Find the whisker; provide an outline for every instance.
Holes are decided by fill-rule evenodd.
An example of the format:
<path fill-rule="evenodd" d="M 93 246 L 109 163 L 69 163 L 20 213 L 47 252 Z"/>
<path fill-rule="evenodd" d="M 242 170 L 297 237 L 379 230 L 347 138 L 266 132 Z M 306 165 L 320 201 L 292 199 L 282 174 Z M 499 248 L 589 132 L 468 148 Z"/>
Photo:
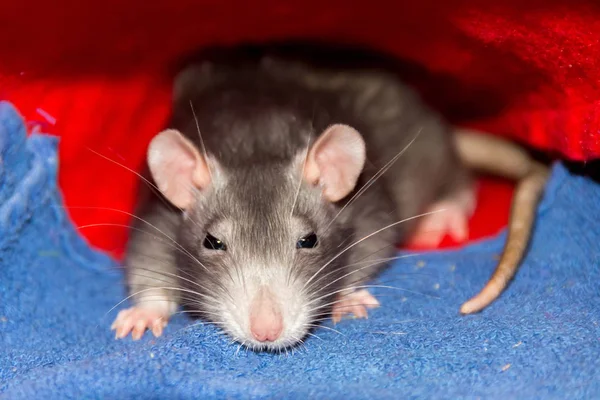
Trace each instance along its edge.
<path fill-rule="evenodd" d="M 241 348 L 243 347 L 241 346 L 245 346 L 245 341 L 244 341 L 240 343 L 235 353 L 236 358 L 237 357 Z"/>
<path fill-rule="evenodd" d="M 157 294 L 142 294 L 139 298 L 139 303 L 144 303 L 159 302 L 164 301 L 164 297 Z M 203 305 L 196 298 L 188 297 L 179 297 L 183 301 L 178 305 L 183 307 L 190 306 L 196 306 Z M 207 299 L 204 305 L 209 306 L 212 304 L 216 306 L 216 305 L 220 304 L 219 303 L 217 298 L 209 297 L 207 295 Z M 151 287 L 147 289 L 154 289 Z M 175 314 L 180 312 L 176 312 Z"/>
<path fill-rule="evenodd" d="M 413 322 L 420 321 L 417 319 L 409 319 L 405 320 L 397 321 L 386 322 L 389 324 L 400 324 Z"/>
<path fill-rule="evenodd" d="M 310 286 L 307 289 L 308 292 L 314 285 L 322 280 L 322 278 L 336 272 L 340 269 L 344 269 L 348 267 L 361 264 L 365 262 L 370 262 L 369 264 L 360 268 L 352 270 L 352 271 L 336 279 L 322 287 L 319 289 L 323 289 L 351 275 L 359 272 L 363 270 L 383 262 L 387 262 L 405 258 L 417 256 L 412 254 L 404 255 L 393 257 L 384 258 L 375 260 L 358 262 L 356 263 L 350 264 L 338 269 L 336 269 L 324 275 L 323 275 Z"/>
<path fill-rule="evenodd" d="M 114 209 L 110 209 L 112 210 L 126 214 L 148 225 L 153 228 L 160 233 L 174 244 L 185 254 L 189 256 L 190 258 L 208 271 L 208 268 L 203 264 L 195 257 L 175 240 L 164 232 L 154 225 L 143 219 L 135 215 L 122 210 Z M 91 224 L 80 226 L 79 229 L 101 226 L 112 226 L 125 227 L 125 228 L 137 230 L 143 233 L 151 234 L 149 232 L 135 228 L 129 226 L 124 224 L 102 223 L 95 224 Z"/>
<path fill-rule="evenodd" d="M 307 310 L 307 313 L 312 313 L 311 318 L 319 317 L 326 315 L 331 315 L 331 311 L 326 311 L 314 314 L 313 312 L 320 309 L 324 309 L 328 307 L 345 301 L 346 299 L 342 297 L 334 301 L 315 307 L 311 309 Z M 425 294 L 425 293 L 416 292 L 408 290 L 402 290 L 410 293 L 418 295 L 422 295 L 430 298 L 439 299 L 438 297 Z M 389 294 L 378 294 L 377 297 L 379 299 L 389 297 L 397 298 L 396 296 Z M 394 280 L 390 280 L 386 282 L 391 282 Z M 397 288 L 401 290 L 403 289 Z"/>
<path fill-rule="evenodd" d="M 345 335 L 339 331 L 333 328 L 322 325 L 312 324 L 306 324 L 304 325 L 309 326 L 317 328 L 321 328 L 329 330 L 339 334 L 343 336 L 347 336 Z"/>
<path fill-rule="evenodd" d="M 380 288 L 396 290 L 402 291 L 410 293 L 423 295 L 429 297 L 439 299 L 439 297 L 415 292 L 407 289 L 401 288 L 385 285 L 362 285 L 358 286 L 349 287 L 345 288 L 331 292 L 312 300 L 306 303 L 308 305 L 327 297 L 335 294 L 350 290 L 362 289 L 375 288 Z"/>
<path fill-rule="evenodd" d="M 374 252 L 375 253 L 376 253 L 385 249 L 391 246 L 396 246 L 397 244 L 396 242 L 392 243 L 385 241 L 383 242 L 388 243 L 387 245 Z M 348 238 L 344 239 L 337 247 L 338 248 L 342 247 L 342 246 L 353 239 L 352 235 L 349 235 Z M 395 210 L 387 213 L 388 216 L 392 216 L 395 212 Z"/>
<path fill-rule="evenodd" d="M 352 240 L 352 235 L 349 235 L 348 237 L 341 241 L 339 245 L 336 247 L 339 248 L 341 247 Z"/>
<path fill-rule="evenodd" d="M 206 323 L 202 321 L 201 321 L 196 322 L 196 323 L 185 326 L 184 329 L 189 329 L 193 328 L 197 326 L 205 326 L 206 324 Z M 225 333 L 223 332 L 216 332 L 217 335 L 221 335 Z"/>
<path fill-rule="evenodd" d="M 191 290 L 175 287 L 154 287 L 152 288 L 144 289 L 134 293 L 128 296 L 119 302 L 105 313 L 104 318 L 107 315 L 124 302 L 141 293 L 147 292 L 153 290 L 173 290 L 185 292 L 190 293 L 197 295 L 201 297 L 209 297 L 205 295 Z"/>
<path fill-rule="evenodd" d="M 323 341 L 323 339 L 319 337 L 319 336 L 315 334 L 310 332 L 306 332 L 306 334 L 312 337 L 314 337 L 319 340 Z"/>
<path fill-rule="evenodd" d="M 313 274 L 309 280 L 304 285 L 303 289 L 325 268 L 332 262 L 347 251 L 359 244 L 365 240 L 383 231 L 397 225 L 408 221 L 414 219 L 432 214 L 443 211 L 446 209 L 437 210 L 421 214 L 398 221 L 388 225 L 362 238 L 350 245 L 345 248 L 340 252 Z"/>
<path fill-rule="evenodd" d="M 149 272 L 153 274 L 161 275 L 165 275 L 171 277 L 183 280 L 196 286 L 204 290 L 209 291 L 207 287 L 204 286 L 199 283 L 181 276 L 181 275 L 176 274 L 164 271 L 153 270 L 141 267 L 136 267 L 131 269 L 126 273 L 130 274 L 148 278 L 160 280 L 150 276 L 137 273 L 132 270 L 139 270 Z M 171 280 L 166 283 L 173 283 Z"/>
<path fill-rule="evenodd" d="M 395 246 L 395 244 L 389 244 L 387 245 L 382 247 L 374 251 L 367 254 L 356 262 L 356 263 L 338 267 L 334 269 L 326 274 L 321 276 L 321 277 L 311 284 L 313 286 L 318 282 L 322 281 L 324 276 L 328 276 L 331 274 L 336 272 L 349 266 L 355 265 L 356 264 L 357 265 L 363 262 L 369 262 L 374 260 L 365 260 L 368 258 L 375 254 L 376 254 L 386 249 L 391 246 Z M 339 245 L 338 248 L 340 247 Z"/>
<path fill-rule="evenodd" d="M 214 315 L 220 318 L 221 316 L 221 314 L 214 312 L 210 312 L 202 310 L 197 310 L 193 309 L 191 310 L 182 310 L 175 313 L 172 315 L 179 314 L 192 314 L 196 313 L 201 314 L 207 314 Z M 214 323 L 216 322 L 210 321 L 207 322 L 215 324 Z"/>
<path fill-rule="evenodd" d="M 133 270 L 137 269 L 147 271 L 159 275 L 163 272 L 159 269 L 153 270 L 137 266 L 135 267 L 124 265 L 117 268 L 117 269 L 121 269 L 127 274 L 131 274 Z M 171 266 L 169 262 L 148 254 L 138 253 L 139 256 L 149 259 L 156 262 L 160 265 Z M 177 269 L 177 271 L 186 275 L 190 279 L 195 279 L 194 275 L 184 269 Z M 195 284 L 200 285 L 199 282 Z"/>
<path fill-rule="evenodd" d="M 394 335 L 401 336 L 409 334 L 406 332 L 394 332 L 376 331 L 366 331 L 366 333 L 376 334 L 387 335 Z"/>
<path fill-rule="evenodd" d="M 163 198 L 159 189 L 156 185 L 146 178 L 139 173 L 124 165 L 86 146 L 87 150 L 88 150 L 100 157 L 119 166 L 132 173 L 142 180 L 145 184 L 149 186 L 154 193 L 162 202 L 164 204 L 168 207 L 173 208 L 177 210 L 182 210 L 168 202 Z"/>
<path fill-rule="evenodd" d="M 145 295 L 141 297 L 139 303 L 148 305 L 154 302 L 163 302 L 164 298 L 157 295 Z M 193 299 L 189 298 L 185 298 L 186 301 L 182 304 L 179 305 L 184 306 L 189 306 L 193 305 L 197 307 L 199 305 L 198 302 Z M 192 314 L 192 311 L 182 310 L 173 313 L 167 317 L 169 318 L 174 315 L 183 314 Z M 215 305 L 218 304 L 215 300 Z M 217 316 L 218 318 L 218 314 L 214 314 Z"/>
<path fill-rule="evenodd" d="M 312 322 L 319 322 L 330 319 L 331 315 L 331 311 L 324 311 L 326 312 L 321 312 L 314 314 L 309 315 Z M 325 304 L 322 306 L 313 308 L 313 309 L 306 312 L 310 313 L 315 310 L 336 304 L 340 302 L 344 301 L 344 299 L 340 299 L 330 303 Z M 418 321 L 418 319 L 410 319 L 408 320 L 390 322 L 390 324 L 398 324 L 411 322 Z M 378 298 L 391 297 L 397 297 L 393 295 L 388 295 L 382 294 L 377 296 Z M 365 305 L 367 304 L 362 304 Z"/>
<path fill-rule="evenodd" d="M 87 148 L 88 150 L 100 157 L 119 166 L 132 173 L 142 180 L 147 185 L 148 185 L 153 192 L 160 200 L 163 204 L 170 208 L 180 211 L 183 211 L 180 208 L 165 200 L 160 190 L 156 185 L 136 171 L 88 147 Z M 141 218 L 122 210 L 112 209 L 114 211 L 125 213 L 151 226 L 156 229 L 172 241 L 179 246 L 178 243 L 156 227 Z M 196 261 L 206 269 L 206 267 L 196 259 L 192 255 L 188 253 L 189 256 Z M 201 136 L 200 137 L 203 148 L 204 146 Z M 72 209 L 76 207 L 68 207 Z M 96 207 L 97 209 L 101 209 L 100 207 Z M 109 208 L 105 208 L 103 209 L 109 210 Z M 192 220 L 196 225 L 198 224 Z M 194 116 L 196 119 L 195 113 Z M 89 227 L 94 225 L 90 225 Z"/>
<path fill-rule="evenodd" d="M 141 274 L 136 272 L 137 270 L 146 271 L 153 275 L 171 276 L 191 283 L 207 291 L 211 291 L 207 287 L 202 285 L 198 282 L 194 281 L 195 276 L 183 269 L 177 269 L 177 272 L 182 273 L 192 279 L 188 279 L 182 276 L 157 269 L 150 269 L 137 266 L 133 267 L 122 265 L 110 269 L 122 270 L 127 276 L 131 275 L 138 276 L 155 280 L 171 284 L 175 283 L 171 280 L 160 279 L 155 276 Z M 159 263 L 171 265 L 164 260 L 145 254 L 140 253 L 139 255 L 145 258 L 148 258 Z M 215 283 L 221 290 L 221 292 L 227 295 L 233 300 L 232 295 L 222 283 L 216 282 Z M 228 275 L 232 278 L 229 272 Z M 151 286 L 149 284 L 145 286 Z"/>

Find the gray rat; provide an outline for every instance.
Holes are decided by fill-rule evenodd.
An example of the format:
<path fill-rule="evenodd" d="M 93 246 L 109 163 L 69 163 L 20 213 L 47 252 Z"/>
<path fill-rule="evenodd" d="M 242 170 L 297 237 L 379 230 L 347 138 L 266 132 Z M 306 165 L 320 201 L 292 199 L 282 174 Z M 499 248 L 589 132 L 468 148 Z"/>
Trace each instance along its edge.
<path fill-rule="evenodd" d="M 175 80 L 172 118 L 168 129 L 156 135 L 149 145 L 147 159 L 149 177 L 157 190 L 140 195 L 139 219 L 133 222 L 125 263 L 129 288 L 135 307 L 120 312 L 112 326 L 119 339 L 131 333 L 138 340 L 148 328 L 158 337 L 179 305 L 216 324 L 237 341 L 253 349 L 276 350 L 296 345 L 328 314 L 337 322 L 347 312 L 363 318 L 378 302 L 364 287 L 396 252 L 395 245 L 412 237 L 432 245 L 447 233 L 462 241 L 467 235 L 467 223 L 475 205 L 471 168 L 493 172 L 519 180 L 505 252 L 493 277 L 481 293 L 461 307 L 464 314 L 482 309 L 497 297 L 515 273 L 529 238 L 535 209 L 547 175 L 547 169 L 531 160 L 524 151 L 508 142 L 453 128 L 392 72 L 375 63 L 330 63 L 346 59 L 338 52 L 311 58 L 269 49 L 248 48 L 214 53 L 185 68 Z"/>

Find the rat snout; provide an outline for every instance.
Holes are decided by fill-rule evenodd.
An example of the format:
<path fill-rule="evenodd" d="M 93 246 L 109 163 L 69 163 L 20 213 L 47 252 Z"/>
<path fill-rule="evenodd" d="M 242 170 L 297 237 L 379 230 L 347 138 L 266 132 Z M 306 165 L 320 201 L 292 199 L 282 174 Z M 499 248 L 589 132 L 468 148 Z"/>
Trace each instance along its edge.
<path fill-rule="evenodd" d="M 264 342 L 273 342 L 279 338 L 283 330 L 283 321 L 281 309 L 274 296 L 268 288 L 262 287 L 258 292 L 251 304 L 250 311 L 250 330 L 253 336 L 257 341 Z"/>
<path fill-rule="evenodd" d="M 225 316 L 223 327 L 233 339 L 253 350 L 268 351 L 280 350 L 294 346 L 304 338 L 311 324 L 307 301 L 302 289 L 303 281 L 288 279 L 288 270 L 284 268 L 274 268 L 259 276 L 246 275 L 239 285 L 234 281 L 230 291 L 232 302 L 226 300 L 222 302 L 223 309 L 221 313 Z"/>

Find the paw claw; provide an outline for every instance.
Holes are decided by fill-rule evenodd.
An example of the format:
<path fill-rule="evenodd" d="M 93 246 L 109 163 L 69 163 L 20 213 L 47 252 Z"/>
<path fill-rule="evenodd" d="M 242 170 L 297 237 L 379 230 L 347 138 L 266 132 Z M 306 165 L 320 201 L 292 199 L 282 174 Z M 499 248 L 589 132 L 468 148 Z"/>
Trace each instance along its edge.
<path fill-rule="evenodd" d="M 157 338 L 161 336 L 163 331 L 164 326 L 166 325 L 162 319 L 161 319 L 153 322 L 151 330 L 155 338 L 156 337 Z"/>
<path fill-rule="evenodd" d="M 332 317 L 334 324 L 336 324 L 341 321 L 342 317 L 347 314 L 354 314 L 355 318 L 368 318 L 368 313 L 367 309 L 371 309 L 379 307 L 380 303 L 366 290 L 363 289 L 340 297 L 338 302 L 333 306 Z"/>
<path fill-rule="evenodd" d="M 134 341 L 140 340 L 147 329 L 150 329 L 155 337 L 158 337 L 162 335 L 163 329 L 166 326 L 167 322 L 166 318 L 161 314 L 151 310 L 137 307 L 132 307 L 132 308 L 120 311 L 115 320 L 111 326 L 111 330 L 115 330 L 115 339 L 121 339 L 125 337 L 130 333 Z"/>

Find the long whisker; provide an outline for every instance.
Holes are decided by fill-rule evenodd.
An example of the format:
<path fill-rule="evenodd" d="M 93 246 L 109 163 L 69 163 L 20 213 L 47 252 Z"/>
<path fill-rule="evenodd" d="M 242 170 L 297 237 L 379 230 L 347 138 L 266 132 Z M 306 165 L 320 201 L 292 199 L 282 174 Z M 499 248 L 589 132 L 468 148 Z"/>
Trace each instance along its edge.
<path fill-rule="evenodd" d="M 79 225 L 78 229 L 84 229 L 93 227 L 104 226 L 110 226 L 127 228 L 133 230 L 146 234 L 151 235 L 158 239 L 153 233 L 142 229 L 128 226 L 129 225 L 114 223 L 98 223 L 96 224 L 91 224 L 80 226 Z M 177 243 L 160 242 L 179 252 L 189 257 L 191 256 L 185 251 L 180 248 Z M 151 258 L 158 261 L 155 257 L 152 257 L 148 255 L 142 254 L 145 257 Z M 124 269 L 125 267 L 123 266 L 119 269 Z M 197 261 L 192 257 L 190 258 L 195 261 Z"/>
<path fill-rule="evenodd" d="M 315 311 L 321 310 L 331 306 L 335 305 L 344 301 L 346 300 L 342 298 L 343 299 L 338 299 L 332 302 L 327 303 L 310 309 L 306 313 L 311 313 Z M 312 315 L 313 318 L 331 314 L 331 312 L 327 311 L 324 312 Z M 315 320 L 315 322 L 317 321 L 319 320 Z"/>
<path fill-rule="evenodd" d="M 331 311 L 323 311 L 325 312 L 321 312 L 314 314 L 313 313 L 310 317 L 311 322 L 316 323 L 317 323 L 330 320 L 332 315 Z M 350 306 L 338 306 L 341 308 L 352 307 Z M 332 302 L 334 303 L 327 304 L 327 306 L 334 304 L 338 302 Z M 368 306 L 370 304 L 360 304 L 364 306 Z"/>
<path fill-rule="evenodd" d="M 141 232 L 147 234 L 152 235 L 152 233 L 138 228 L 128 226 L 124 224 L 110 223 L 98 223 L 94 224 L 89 224 L 78 227 L 78 229 L 84 229 L 93 227 L 106 226 L 122 227 Z M 203 267 L 208 270 L 202 263 L 178 243 L 174 240 L 167 236 L 166 236 L 169 240 L 173 240 L 171 242 L 177 246 L 172 248 L 178 251 L 187 256 L 194 261 Z M 162 243 L 169 245 L 169 243 Z"/>
<path fill-rule="evenodd" d="M 128 296 L 116 304 L 104 314 L 104 318 L 107 315 L 120 305 L 135 296 L 142 293 L 154 290 L 171 290 L 180 291 L 197 295 L 204 298 L 210 298 L 210 296 L 205 295 L 192 290 L 182 288 L 174 287 L 151 287 L 153 288 L 144 289 L 136 292 Z"/>
<path fill-rule="evenodd" d="M 348 246 L 340 252 L 318 270 L 313 275 L 304 285 L 303 289 L 325 268 L 332 262 L 347 251 L 367 239 L 385 230 L 397 225 L 408 221 L 414 219 L 432 214 L 446 210 L 444 209 L 441 210 L 437 210 L 421 214 L 401 220 L 386 226 L 360 239 L 352 244 Z"/>
<path fill-rule="evenodd" d="M 308 326 L 313 327 L 326 329 L 334 332 L 339 334 L 343 336 L 347 336 L 341 332 L 333 328 L 322 325 L 314 324 L 305 324 L 305 326 Z"/>
<path fill-rule="evenodd" d="M 312 322 L 318 322 L 330 319 L 331 315 L 331 311 L 325 311 L 314 313 L 311 312 L 322 309 L 326 309 L 324 308 L 340 303 L 346 300 L 342 298 L 332 302 L 319 306 L 307 311 L 313 313 L 309 316 Z M 390 297 L 394 298 L 397 296 L 381 294 L 376 297 L 381 298 Z M 367 306 L 370 304 L 362 304 Z"/>
<path fill-rule="evenodd" d="M 128 167 L 92 149 L 88 147 L 86 147 L 88 150 L 101 157 L 108 161 L 109 161 L 117 165 L 134 174 L 141 179 L 152 188 L 157 191 L 160 192 L 157 186 L 147 179 L 140 174 Z"/>
<path fill-rule="evenodd" d="M 408 289 L 401 288 L 385 285 L 360 285 L 358 286 L 348 287 L 331 292 L 316 298 L 306 303 L 308 305 L 327 297 L 339 293 L 350 290 L 362 289 L 373 288 L 380 288 L 389 289 L 407 292 L 417 294 L 424 295 L 428 297 L 439 299 L 439 297 L 424 294 L 415 292 Z"/>
<path fill-rule="evenodd" d="M 195 257 L 174 239 L 168 235 L 163 231 L 154 225 L 144 219 L 126 211 L 110 208 L 100 208 L 103 209 L 110 210 L 123 213 L 144 223 L 151 227 L 160 233 L 166 238 L 168 239 L 179 248 L 192 259 L 208 271 L 208 268 L 203 264 Z M 123 227 L 130 228 L 128 225 L 120 224 L 112 224 L 106 223 L 104 224 L 90 224 L 78 227 L 81 229 L 98 226 L 119 226 Z"/>
<path fill-rule="evenodd" d="M 347 238 L 340 243 L 337 247 L 338 248 L 342 247 L 344 245 L 348 242 L 352 240 L 352 235 L 349 235 L 348 238 Z M 374 252 L 375 253 L 380 251 L 386 248 L 392 246 L 394 246 L 398 243 L 392 243 L 385 241 L 382 242 L 387 243 L 389 244 L 385 246 Z M 395 212 L 395 210 L 387 213 L 388 216 L 392 216 Z"/>
<path fill-rule="evenodd" d="M 181 211 L 181 209 L 168 202 L 163 198 L 159 189 L 156 185 L 136 171 L 88 147 L 87 148 L 88 150 L 102 158 L 117 165 L 134 174 L 135 175 L 148 185 L 155 194 L 161 201 L 164 204 L 168 207 Z M 97 209 L 101 209 L 110 210 L 126 214 L 143 222 L 153 227 L 174 243 L 179 249 L 182 252 L 199 264 L 205 269 L 208 270 L 199 260 L 186 250 L 179 243 L 156 227 L 143 219 L 125 211 L 121 210 L 104 207 L 105 208 L 95 207 Z M 206 157 L 206 152 L 200 131 L 197 118 L 191 100 L 190 105 L 192 109 L 203 149 Z M 87 225 L 89 226 L 80 227 L 78 228 L 90 227 L 95 225 Z M 124 226 L 130 229 L 134 229 L 132 227 Z M 68 207 L 72 209 L 76 207 Z M 195 221 L 192 222 L 197 225 Z M 209 168 L 209 174 L 211 173 Z"/>
<path fill-rule="evenodd" d="M 310 332 L 306 332 L 306 334 L 312 337 L 314 337 L 322 341 L 323 339 L 318 336 L 317 335 Z"/>
<path fill-rule="evenodd" d="M 180 301 L 180 306 L 203 305 L 210 306 L 211 304 L 217 306 L 219 305 L 219 299 L 213 296 L 207 295 L 204 296 L 203 303 L 197 298 L 190 295 L 186 293 L 187 294 L 177 296 Z M 138 298 L 141 302 L 164 301 L 164 296 L 160 294 L 154 293 L 138 293 Z M 143 290 L 148 290 L 155 289 L 157 286 L 149 285 L 138 285 L 146 289 Z M 171 290 L 164 287 L 161 287 L 161 290 Z M 199 294 L 194 292 L 196 296 Z M 179 292 L 183 289 L 178 289 Z"/>
<path fill-rule="evenodd" d="M 418 254 L 408 254 L 404 255 L 393 257 L 384 258 L 373 260 L 364 261 L 346 265 L 344 267 L 336 269 L 322 276 L 311 284 L 307 289 L 308 292 L 312 287 L 319 282 L 325 277 L 332 273 L 336 272 L 340 269 L 344 269 L 351 266 L 358 265 L 368 262 L 369 264 L 360 268 L 352 270 L 352 271 L 342 276 L 327 284 L 320 289 L 322 289 L 331 285 L 353 274 L 361 271 L 383 262 L 387 262 L 405 258 L 412 257 L 416 256 Z"/>
<path fill-rule="evenodd" d="M 139 298 L 141 303 L 146 304 L 156 302 L 160 302 L 164 301 L 164 297 L 157 295 L 150 294 L 150 295 L 144 294 Z M 197 300 L 190 297 L 180 297 L 185 300 L 180 306 L 191 306 L 193 305 L 197 307 L 199 306 L 203 306 L 203 304 L 199 304 Z M 182 314 L 188 311 L 180 311 L 173 313 L 173 315 L 178 314 Z M 218 304 L 218 300 L 215 298 L 213 304 L 216 305 Z M 211 302 L 206 302 L 204 305 L 209 306 L 210 306 Z M 218 317 L 220 314 L 213 314 Z"/>
<path fill-rule="evenodd" d="M 208 288 L 200 284 L 200 283 L 184 277 L 180 275 L 172 273 L 165 271 L 159 271 L 141 267 L 136 267 L 133 269 L 137 270 L 146 271 L 156 275 L 164 275 L 183 280 L 200 288 L 206 291 L 209 291 Z M 129 274 L 149 278 L 155 280 L 159 280 L 161 279 L 150 276 L 137 273 L 138 272 L 128 271 Z M 164 281 L 168 283 L 174 283 L 171 281 Z"/>
<path fill-rule="evenodd" d="M 313 286 L 317 284 L 317 283 L 321 281 L 327 276 L 340 270 L 349 267 L 347 266 L 358 265 L 364 262 L 377 261 L 375 260 L 365 260 L 368 258 L 375 254 L 376 254 L 388 248 L 388 247 L 395 246 L 395 244 L 390 243 L 386 245 L 365 255 L 361 258 L 356 263 L 347 265 L 343 265 L 336 268 L 324 275 L 322 275 L 315 281 L 310 285 Z M 386 260 L 380 259 L 380 261 L 384 262 Z M 339 244 L 337 248 L 341 247 Z"/>
<path fill-rule="evenodd" d="M 144 270 L 159 275 L 163 273 L 158 269 L 149 269 L 137 266 L 135 267 L 128 267 L 125 265 L 121 265 L 110 269 L 122 270 L 129 274 L 133 274 L 131 270 Z M 163 263 L 169 266 L 171 264 L 166 262 L 168 261 L 143 253 L 137 253 L 142 257 L 150 259 L 159 263 L 159 264 Z M 189 272 L 184 269 L 178 269 L 177 272 L 184 274 L 190 279 L 194 279 L 196 278 L 193 274 Z M 225 289 L 223 285 L 219 285 L 223 291 L 231 296 L 229 292 Z M 229 271 L 230 270 L 226 270 L 227 274 L 233 282 L 233 278 Z M 205 287 L 200 285 L 199 283 L 195 282 L 195 284 L 205 289 Z M 182 279 L 187 280 L 183 276 Z M 144 233 L 148 232 L 142 231 Z M 169 243 L 164 243 L 169 245 Z M 174 247 L 177 251 L 178 249 Z"/>
<path fill-rule="evenodd" d="M 313 318 L 331 314 L 330 311 L 325 311 L 317 313 L 313 313 L 315 311 L 320 309 L 324 309 L 330 306 L 332 306 L 345 301 L 346 299 L 343 297 L 338 298 L 334 301 L 320 305 L 311 309 L 307 310 L 307 313 L 312 313 L 311 316 Z M 394 289 L 400 290 L 404 292 L 436 299 L 439 299 L 439 297 L 426 294 L 427 293 L 417 292 L 412 290 L 399 288 Z M 390 294 L 378 294 L 377 297 L 379 298 L 392 297 L 396 297 Z M 387 280 L 381 283 L 385 284 L 393 282 L 398 280 Z M 345 290 L 352 289 L 350 288 L 346 288 Z"/>
<path fill-rule="evenodd" d="M 314 285 L 318 282 L 322 280 L 324 276 L 327 276 L 349 266 L 362 264 L 360 263 L 365 262 L 369 262 L 374 260 L 365 260 L 368 258 L 386 249 L 391 246 L 396 246 L 393 244 L 387 244 L 387 245 L 373 251 L 367 254 L 361 258 L 354 264 L 350 264 L 345 266 L 341 266 L 337 268 L 334 268 L 333 270 L 322 276 L 310 285 Z M 339 245 L 338 248 L 340 247 Z"/>
<path fill-rule="evenodd" d="M 179 314 L 192 314 L 196 313 L 199 314 L 208 314 L 213 315 L 219 318 L 222 316 L 218 313 L 214 312 L 209 312 L 204 310 L 200 310 L 192 309 L 190 310 L 182 310 L 175 313 L 172 315 Z M 211 321 L 211 323 L 215 323 L 213 322 Z"/>
<path fill-rule="evenodd" d="M 104 159 L 117 165 L 132 173 L 145 182 L 151 189 L 161 200 L 164 204 L 170 207 L 180 210 L 179 208 L 168 202 L 164 200 L 160 194 L 161 193 L 157 186 L 143 176 L 141 174 L 122 164 L 86 146 L 88 150 Z"/>

